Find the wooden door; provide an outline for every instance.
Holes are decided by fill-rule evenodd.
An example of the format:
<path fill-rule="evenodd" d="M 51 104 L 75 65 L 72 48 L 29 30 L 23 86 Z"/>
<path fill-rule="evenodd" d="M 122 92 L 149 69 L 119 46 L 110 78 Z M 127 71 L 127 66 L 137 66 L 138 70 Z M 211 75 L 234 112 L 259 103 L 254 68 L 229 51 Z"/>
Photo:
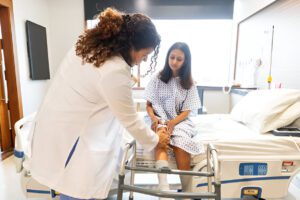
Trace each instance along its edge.
<path fill-rule="evenodd" d="M 15 64 L 15 58 L 14 54 L 15 44 L 14 34 L 13 17 L 12 0 L 0 0 L 0 10 L 1 38 L 2 36 L 1 43 L 1 60 L 4 62 L 1 62 L 0 79 L 0 139 L 1 143 L 0 160 L 12 154 L 14 146 L 14 139 L 15 135 L 13 127 L 16 122 L 23 116 L 22 109 L 20 88 L 18 72 L 18 69 Z M 6 82 L 7 87 L 3 86 Z M 5 68 L 5 72 L 1 71 Z M 7 92 L 5 92 L 5 88 L 7 88 Z M 6 111 L 9 109 L 9 113 Z"/>
<path fill-rule="evenodd" d="M 9 120 L 8 101 L 6 85 L 5 72 L 5 68 L 4 63 L 2 57 L 3 51 L 2 44 L 2 40 L 0 37 L 0 131 L 1 135 L 0 140 L 1 151 L 4 151 L 12 147 L 12 137 L 10 124 Z"/>

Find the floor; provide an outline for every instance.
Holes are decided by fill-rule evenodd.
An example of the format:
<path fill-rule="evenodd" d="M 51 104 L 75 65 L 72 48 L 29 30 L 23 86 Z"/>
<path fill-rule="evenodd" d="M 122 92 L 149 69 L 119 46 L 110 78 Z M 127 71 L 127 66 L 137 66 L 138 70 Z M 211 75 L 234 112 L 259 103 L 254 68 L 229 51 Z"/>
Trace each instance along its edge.
<path fill-rule="evenodd" d="M 27 199 L 24 195 L 21 189 L 20 174 L 16 173 L 13 157 L 12 156 L 0 162 L 0 200 L 25 200 Z M 300 174 L 293 181 L 289 189 L 289 195 L 283 200 L 300 200 Z M 150 196 L 139 194 L 135 194 L 134 197 L 135 200 L 158 200 L 158 198 Z M 138 176 L 137 179 L 139 179 L 138 182 L 142 184 L 143 180 L 147 180 L 148 183 L 151 178 L 155 182 L 157 178 L 152 176 L 148 173 L 145 178 L 145 175 Z M 171 182 L 179 181 L 175 177 L 171 177 Z M 115 200 L 117 195 L 114 195 L 109 198 L 109 200 Z M 128 193 L 124 194 L 124 199 L 128 199 Z M 29 200 L 43 200 L 35 198 Z"/>

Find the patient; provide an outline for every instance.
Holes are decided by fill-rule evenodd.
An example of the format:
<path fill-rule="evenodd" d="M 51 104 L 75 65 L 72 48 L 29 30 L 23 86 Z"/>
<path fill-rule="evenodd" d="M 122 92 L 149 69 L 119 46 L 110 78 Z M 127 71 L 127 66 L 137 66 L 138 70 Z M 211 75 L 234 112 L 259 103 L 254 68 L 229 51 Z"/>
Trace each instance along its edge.
<path fill-rule="evenodd" d="M 147 102 L 147 112 L 151 120 L 153 130 L 158 131 L 157 129 L 166 128 L 171 137 L 169 146 L 174 152 L 178 169 L 183 170 L 190 170 L 191 154 L 196 154 L 203 153 L 203 147 L 192 140 L 192 138 L 196 132 L 195 126 L 189 118 L 190 111 L 201 108 L 200 101 L 197 90 L 191 75 L 191 54 L 188 45 L 181 42 L 177 42 L 170 47 L 167 54 L 164 69 L 154 76 L 148 84 L 146 88 L 145 95 Z M 156 168 L 168 167 L 168 148 L 156 148 L 155 150 Z M 158 174 L 160 190 L 169 190 L 169 186 L 166 174 Z M 191 191 L 190 176 L 180 176 L 183 191 L 186 192 Z"/>

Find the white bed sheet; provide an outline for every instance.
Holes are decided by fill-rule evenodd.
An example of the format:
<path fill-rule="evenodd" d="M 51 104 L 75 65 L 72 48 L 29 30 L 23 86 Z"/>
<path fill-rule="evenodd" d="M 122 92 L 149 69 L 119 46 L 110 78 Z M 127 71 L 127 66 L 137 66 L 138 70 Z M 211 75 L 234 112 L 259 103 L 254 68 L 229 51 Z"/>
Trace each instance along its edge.
<path fill-rule="evenodd" d="M 282 156 L 280 155 L 298 156 L 299 158 L 300 152 L 300 137 L 279 136 L 275 136 L 270 133 L 262 134 L 253 131 L 246 126 L 240 123 L 233 120 L 230 115 L 222 114 L 209 114 L 207 115 L 199 115 L 193 119 L 197 126 L 198 134 L 193 138 L 196 140 L 205 144 L 210 143 L 214 144 L 217 150 L 221 150 L 218 153 L 219 156 L 238 156 L 240 155 L 244 157 L 247 156 Z"/>
<path fill-rule="evenodd" d="M 232 119 L 229 114 L 206 114 L 193 117 L 192 119 L 195 123 L 197 127 L 198 133 L 194 138 L 200 145 L 202 144 L 206 146 L 208 143 L 212 143 L 218 151 L 218 155 L 219 159 L 236 159 L 240 158 L 242 159 L 249 158 L 247 159 L 261 157 L 269 159 L 282 157 L 286 159 L 300 159 L 300 137 L 286 137 L 275 136 L 269 133 L 261 134 L 253 131 L 244 125 Z M 151 168 L 154 164 L 154 156 L 153 152 L 145 152 L 138 144 L 137 153 L 137 158 L 139 163 L 143 163 Z M 192 165 L 195 165 L 205 159 L 206 154 L 201 154 L 192 156 Z M 174 163 L 174 159 L 169 161 Z"/>

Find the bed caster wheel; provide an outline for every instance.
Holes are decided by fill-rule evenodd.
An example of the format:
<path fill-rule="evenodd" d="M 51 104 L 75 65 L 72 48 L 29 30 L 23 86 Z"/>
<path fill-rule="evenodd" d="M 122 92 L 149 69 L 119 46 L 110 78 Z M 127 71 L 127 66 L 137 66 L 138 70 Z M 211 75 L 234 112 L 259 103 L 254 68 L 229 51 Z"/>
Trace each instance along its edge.
<path fill-rule="evenodd" d="M 134 198 L 133 197 L 129 197 L 129 200 L 133 200 Z"/>

